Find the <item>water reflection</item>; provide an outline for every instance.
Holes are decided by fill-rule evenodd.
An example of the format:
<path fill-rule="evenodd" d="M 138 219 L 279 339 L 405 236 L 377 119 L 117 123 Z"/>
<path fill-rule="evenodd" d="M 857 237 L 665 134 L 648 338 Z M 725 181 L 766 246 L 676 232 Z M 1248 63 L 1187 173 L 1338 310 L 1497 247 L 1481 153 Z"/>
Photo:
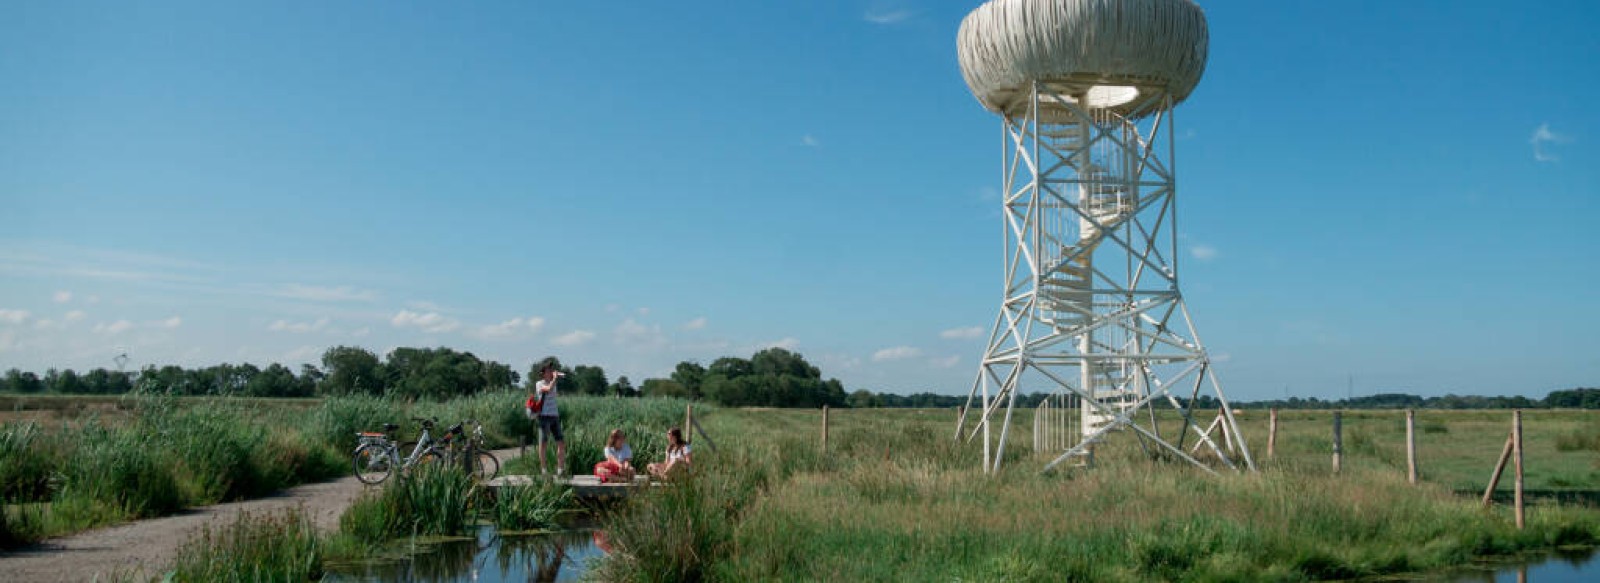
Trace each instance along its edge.
<path fill-rule="evenodd" d="M 418 546 L 418 554 L 398 562 L 370 565 L 333 566 L 327 580 L 336 581 L 443 583 L 466 582 L 533 582 L 578 581 L 591 560 L 603 555 L 604 535 L 599 531 L 583 531 L 536 535 L 498 535 L 492 527 L 481 527 L 474 539 Z"/>
<path fill-rule="evenodd" d="M 1600 580 L 1600 562 L 1596 562 L 1596 549 L 1581 549 L 1557 551 L 1548 557 L 1535 562 L 1513 565 L 1486 567 L 1482 570 L 1468 573 L 1456 573 L 1435 580 L 1455 583 L 1589 583 Z"/>

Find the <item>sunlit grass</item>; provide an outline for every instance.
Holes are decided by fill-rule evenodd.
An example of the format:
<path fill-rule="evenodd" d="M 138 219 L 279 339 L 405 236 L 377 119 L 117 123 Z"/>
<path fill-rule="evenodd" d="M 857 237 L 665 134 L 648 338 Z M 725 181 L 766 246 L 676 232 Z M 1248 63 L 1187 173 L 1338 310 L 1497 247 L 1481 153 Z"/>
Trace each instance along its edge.
<path fill-rule="evenodd" d="M 1427 482 L 1416 487 L 1406 482 L 1402 412 L 1375 412 L 1346 416 L 1346 461 L 1343 474 L 1332 474 L 1329 413 L 1284 415 L 1275 458 L 1265 459 L 1265 411 L 1245 414 L 1247 437 L 1263 471 L 1211 475 L 1179 462 L 1153 462 L 1127 433 L 1096 449 L 1096 467 L 1039 473 L 1050 454 L 1031 451 L 1030 417 L 1020 417 L 1000 475 L 980 472 L 981 447 L 953 441 L 954 411 L 833 411 L 829 453 L 820 453 L 820 414 L 812 411 L 723 410 L 705 421 L 725 450 L 717 455 L 696 449 L 699 474 L 692 483 L 636 500 L 610 524 L 613 541 L 622 549 L 601 571 L 606 579 L 657 580 L 1079 580 L 1086 581 L 1335 579 L 1427 570 L 1464 563 L 1476 557 L 1600 541 L 1600 511 L 1543 501 L 1529 510 L 1528 529 L 1517 531 L 1504 506 L 1484 511 L 1474 497 L 1454 493 L 1462 485 L 1481 488 L 1509 426 L 1509 411 L 1475 415 L 1419 413 L 1434 429 L 1419 431 Z M 1556 436 L 1593 418 L 1588 413 L 1526 413 L 1530 459 L 1546 465 L 1537 475 L 1558 475 L 1562 463 L 1587 468 L 1594 456 L 1573 460 L 1554 456 Z"/>

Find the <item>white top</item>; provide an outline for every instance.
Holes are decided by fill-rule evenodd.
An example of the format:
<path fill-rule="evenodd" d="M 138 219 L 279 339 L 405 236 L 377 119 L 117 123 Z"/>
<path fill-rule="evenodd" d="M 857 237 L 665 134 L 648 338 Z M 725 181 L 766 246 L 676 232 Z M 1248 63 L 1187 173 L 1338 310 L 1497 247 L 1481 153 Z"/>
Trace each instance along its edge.
<path fill-rule="evenodd" d="M 548 387 L 548 392 L 544 394 L 543 408 L 537 413 L 541 416 L 554 417 L 558 416 L 558 411 L 556 403 L 556 396 L 557 390 L 553 381 L 539 380 L 536 384 L 536 391 L 543 391 Z"/>
<path fill-rule="evenodd" d="M 1036 80 L 1050 84 L 1052 92 L 1069 97 L 1085 93 L 1089 107 L 1102 107 L 1136 119 L 1165 107 L 1158 98 L 1164 93 L 1174 105 L 1184 100 L 1198 83 L 1206 65 L 1209 39 L 1205 14 L 1193 0 L 991 0 L 972 11 L 963 21 L 958 36 L 958 55 L 963 76 L 974 95 L 989 110 L 1006 115 L 1025 111 L 1030 105 L 1029 89 Z M 1064 109 L 1053 103 L 1040 103 L 1043 109 Z"/>
<path fill-rule="evenodd" d="M 604 454 L 608 459 L 615 458 L 620 462 L 629 461 L 632 457 L 631 447 L 625 442 L 620 449 L 615 449 L 609 446 L 604 449 Z"/>
<path fill-rule="evenodd" d="M 683 461 L 690 453 L 690 448 L 689 444 L 684 444 L 681 448 L 675 451 L 669 449 L 667 452 L 667 462 Z"/>

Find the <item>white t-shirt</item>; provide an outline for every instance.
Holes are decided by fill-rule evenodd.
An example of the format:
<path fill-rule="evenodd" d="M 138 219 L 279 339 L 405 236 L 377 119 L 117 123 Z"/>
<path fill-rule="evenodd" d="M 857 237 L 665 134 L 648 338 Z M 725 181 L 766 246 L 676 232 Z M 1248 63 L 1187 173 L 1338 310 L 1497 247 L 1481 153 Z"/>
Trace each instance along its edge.
<path fill-rule="evenodd" d="M 604 449 L 604 454 L 609 459 L 614 458 L 622 462 L 631 460 L 632 454 L 630 444 L 624 443 L 620 449 L 615 449 L 609 446 Z"/>
<path fill-rule="evenodd" d="M 556 392 L 555 383 L 550 381 L 540 380 L 536 382 L 536 391 L 543 391 L 547 386 L 550 390 L 546 393 L 541 393 L 544 397 L 543 407 L 537 414 L 541 416 L 554 417 L 558 416 L 558 411 L 556 403 Z"/>
<path fill-rule="evenodd" d="M 667 453 L 667 462 L 682 461 L 690 452 L 690 448 L 689 444 L 684 444 L 682 447 L 675 451 L 669 450 Z"/>

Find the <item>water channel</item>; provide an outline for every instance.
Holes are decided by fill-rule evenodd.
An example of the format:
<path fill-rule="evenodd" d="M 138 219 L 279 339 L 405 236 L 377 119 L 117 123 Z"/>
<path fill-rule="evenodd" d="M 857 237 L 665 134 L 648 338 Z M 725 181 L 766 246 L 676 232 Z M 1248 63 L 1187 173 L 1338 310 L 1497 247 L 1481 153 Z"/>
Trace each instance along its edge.
<path fill-rule="evenodd" d="M 603 532 L 599 530 L 584 530 L 532 535 L 499 535 L 492 526 L 482 526 L 472 539 L 418 545 L 416 553 L 402 560 L 366 565 L 332 565 L 326 581 L 346 582 L 399 583 L 512 582 L 521 583 L 563 581 L 578 581 L 590 566 L 590 562 L 602 556 Z"/>
<path fill-rule="evenodd" d="M 605 555 L 603 530 L 593 529 L 534 535 L 499 535 L 492 526 L 482 526 L 473 539 L 419 545 L 415 554 L 403 560 L 369 565 L 334 566 L 325 580 L 339 582 L 404 583 L 508 582 L 524 583 L 580 580 L 593 561 Z M 1489 563 L 1447 572 L 1400 579 L 1448 583 L 1589 583 L 1600 580 L 1600 555 L 1593 548 L 1563 551 L 1521 562 L 1512 561 Z"/>
<path fill-rule="evenodd" d="M 1559 551 L 1527 562 L 1494 563 L 1452 572 L 1435 578 L 1431 577 L 1425 580 L 1455 583 L 1591 583 L 1600 580 L 1600 559 L 1595 548 Z"/>

